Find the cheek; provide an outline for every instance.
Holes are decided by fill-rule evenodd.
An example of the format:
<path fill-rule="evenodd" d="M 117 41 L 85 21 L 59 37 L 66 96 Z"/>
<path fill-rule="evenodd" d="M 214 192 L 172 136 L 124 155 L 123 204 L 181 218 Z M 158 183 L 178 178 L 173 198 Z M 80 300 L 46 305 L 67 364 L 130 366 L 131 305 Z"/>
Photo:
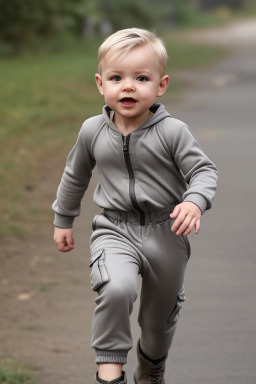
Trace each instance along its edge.
<path fill-rule="evenodd" d="M 140 90 L 140 95 L 141 99 L 146 101 L 148 100 L 150 101 L 151 99 L 155 99 L 157 91 L 156 90 L 154 86 L 149 86 L 151 87 L 145 87 L 145 88 Z"/>
<path fill-rule="evenodd" d="M 108 88 L 104 90 L 104 95 L 106 99 L 114 99 L 116 98 L 118 94 L 117 90 L 116 90 L 112 88 Z"/>
<path fill-rule="evenodd" d="M 104 98 L 105 102 L 109 107 L 114 108 L 114 107 L 116 103 L 116 97 L 115 97 L 110 93 L 104 93 Z"/>

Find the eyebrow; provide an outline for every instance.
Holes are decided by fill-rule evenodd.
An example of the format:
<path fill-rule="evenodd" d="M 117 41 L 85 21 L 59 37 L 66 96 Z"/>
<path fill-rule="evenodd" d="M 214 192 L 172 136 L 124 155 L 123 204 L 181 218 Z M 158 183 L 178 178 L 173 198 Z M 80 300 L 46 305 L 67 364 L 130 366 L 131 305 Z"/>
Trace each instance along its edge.
<path fill-rule="evenodd" d="M 110 69 L 104 70 L 103 68 L 103 71 L 102 71 L 105 76 L 108 77 L 112 75 L 121 75 L 121 71 L 120 70 L 116 70 L 113 68 L 114 69 Z"/>
<path fill-rule="evenodd" d="M 123 74 L 123 71 L 119 70 L 111 69 L 107 70 L 106 70 L 105 74 L 107 75 L 114 74 L 112 73 L 120 75 Z M 134 72 L 135 75 L 139 75 L 143 74 L 148 75 L 146 76 L 152 75 L 152 71 L 151 73 L 150 71 L 143 69 L 139 70 Z"/>

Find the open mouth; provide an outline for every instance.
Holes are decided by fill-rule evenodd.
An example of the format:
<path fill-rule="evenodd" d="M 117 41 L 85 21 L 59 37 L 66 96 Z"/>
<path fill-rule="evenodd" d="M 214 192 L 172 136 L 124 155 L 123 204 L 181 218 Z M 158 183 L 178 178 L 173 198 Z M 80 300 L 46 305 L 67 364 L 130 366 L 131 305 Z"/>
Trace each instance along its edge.
<path fill-rule="evenodd" d="M 136 100 L 132 98 L 122 98 L 124 99 L 120 99 L 122 100 L 120 101 L 123 106 L 130 107 L 135 105 L 136 104 Z"/>

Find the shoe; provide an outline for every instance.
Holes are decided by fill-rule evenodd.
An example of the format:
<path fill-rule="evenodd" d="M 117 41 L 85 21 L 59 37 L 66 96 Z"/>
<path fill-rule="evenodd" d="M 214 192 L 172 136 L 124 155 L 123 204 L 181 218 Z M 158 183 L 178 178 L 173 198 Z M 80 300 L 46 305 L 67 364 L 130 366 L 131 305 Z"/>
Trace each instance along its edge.
<path fill-rule="evenodd" d="M 110 381 L 106 381 L 102 380 L 99 378 L 98 379 L 98 374 L 96 374 L 96 379 L 95 384 L 127 384 L 127 378 L 125 372 L 122 372 L 123 375 L 122 378 L 115 379 Z"/>
<path fill-rule="evenodd" d="M 134 374 L 134 378 L 135 384 L 165 384 L 164 374 L 165 372 L 165 362 L 167 358 L 167 354 L 166 356 L 161 362 L 156 365 L 154 364 L 143 356 L 142 355 L 140 351 L 139 342 L 138 343 L 137 347 L 138 365 Z"/>

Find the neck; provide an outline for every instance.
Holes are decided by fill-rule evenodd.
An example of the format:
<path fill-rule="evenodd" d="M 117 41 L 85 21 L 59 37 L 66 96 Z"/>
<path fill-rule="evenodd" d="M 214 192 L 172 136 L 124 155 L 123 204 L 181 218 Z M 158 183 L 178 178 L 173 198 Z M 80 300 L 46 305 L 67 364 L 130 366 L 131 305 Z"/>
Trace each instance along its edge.
<path fill-rule="evenodd" d="M 115 112 L 114 116 L 113 121 L 118 130 L 124 135 L 128 135 L 130 133 L 134 131 L 146 122 L 153 114 L 152 112 L 148 110 L 148 111 L 145 115 L 138 117 L 140 118 L 135 117 L 133 118 L 127 117 L 127 118 L 120 115 Z"/>

